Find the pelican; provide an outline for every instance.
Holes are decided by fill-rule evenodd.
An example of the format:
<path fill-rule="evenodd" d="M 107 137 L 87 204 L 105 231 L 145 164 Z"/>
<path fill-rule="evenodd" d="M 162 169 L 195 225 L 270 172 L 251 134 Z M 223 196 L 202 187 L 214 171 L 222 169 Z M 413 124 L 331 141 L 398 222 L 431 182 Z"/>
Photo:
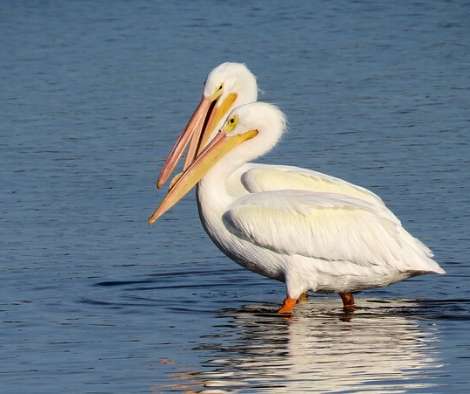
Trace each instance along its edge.
<path fill-rule="evenodd" d="M 354 309 L 353 292 L 376 287 L 382 287 L 419 274 L 445 272 L 432 258 L 432 254 L 427 247 L 408 233 L 394 215 L 374 198 L 374 194 L 363 189 L 346 183 L 345 189 L 359 193 L 359 197 L 329 190 L 314 191 L 291 188 L 288 179 L 284 189 L 273 190 L 269 182 L 269 173 L 261 176 L 255 172 L 260 168 L 247 163 L 268 152 L 275 146 L 285 131 L 286 124 L 285 115 L 275 106 L 260 101 L 239 106 L 232 110 L 218 133 L 196 154 L 170 188 L 162 201 L 147 220 L 151 225 L 197 185 L 197 201 L 202 224 L 213 242 L 228 256 L 244 267 L 267 277 L 284 282 L 286 286 L 286 296 L 278 312 L 282 314 L 291 314 L 301 294 L 307 291 L 340 293 L 345 310 Z M 220 96 L 220 86 L 216 86 L 210 97 Z M 280 182 L 279 175 L 271 177 L 273 182 Z M 298 176 L 302 176 L 308 170 L 300 170 Z M 190 126 L 192 133 L 197 128 Z M 239 193 L 242 185 L 245 192 Z M 174 165 L 171 161 L 165 167 Z M 204 131 L 199 139 L 204 139 Z"/>

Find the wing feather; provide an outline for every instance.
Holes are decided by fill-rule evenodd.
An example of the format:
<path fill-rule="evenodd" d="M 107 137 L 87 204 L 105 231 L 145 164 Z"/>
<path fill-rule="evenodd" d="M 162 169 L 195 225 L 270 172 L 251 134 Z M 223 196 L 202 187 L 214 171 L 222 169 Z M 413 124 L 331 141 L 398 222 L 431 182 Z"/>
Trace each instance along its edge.
<path fill-rule="evenodd" d="M 426 249 L 420 246 L 413 237 L 381 211 L 376 209 L 373 205 L 359 199 L 331 193 L 316 193 L 297 190 L 285 190 L 250 194 L 237 200 L 223 216 L 228 229 L 239 237 L 262 247 L 287 255 L 300 255 L 334 262 L 347 261 L 363 266 L 382 265 L 402 271 L 416 270 L 429 271 L 442 271 L 438 265 L 427 256 Z"/>
<path fill-rule="evenodd" d="M 352 184 L 341 179 L 318 172 L 293 166 L 285 166 L 257 165 L 244 173 L 242 177 L 242 182 L 247 189 L 252 193 L 267 191 L 282 190 L 307 190 L 315 192 L 322 192 L 340 194 L 364 200 L 374 204 L 379 204 L 383 205 L 381 198 L 369 190 L 360 186 Z"/>
<path fill-rule="evenodd" d="M 391 221 L 401 226 L 401 222 L 390 209 L 389 210 L 383 201 L 378 195 L 363 187 L 356 185 L 335 177 L 315 171 L 298 167 L 290 166 L 269 165 L 259 164 L 252 164 L 241 176 L 241 181 L 244 187 L 251 193 L 281 190 L 306 190 L 314 192 L 331 193 L 338 194 L 366 201 L 372 205 Z M 423 250 L 429 257 L 433 257 L 433 253 L 428 247 L 419 240 L 414 238 L 417 247 Z"/>

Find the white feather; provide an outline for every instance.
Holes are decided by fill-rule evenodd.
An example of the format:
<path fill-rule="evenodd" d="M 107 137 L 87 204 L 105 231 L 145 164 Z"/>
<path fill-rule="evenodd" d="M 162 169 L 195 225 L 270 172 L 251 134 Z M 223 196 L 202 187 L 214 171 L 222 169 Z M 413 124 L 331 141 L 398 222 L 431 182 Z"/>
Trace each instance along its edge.
<path fill-rule="evenodd" d="M 254 193 L 241 198 L 232 204 L 224 215 L 224 221 L 230 231 L 236 235 L 257 245 L 288 255 L 300 255 L 331 262 L 334 269 L 340 269 L 341 262 L 348 261 L 364 267 L 382 265 L 401 272 L 415 271 L 430 272 L 443 272 L 437 264 L 427 256 L 426 250 L 418 246 L 412 236 L 374 206 L 361 200 L 338 194 L 283 190 L 279 191 Z"/>
<path fill-rule="evenodd" d="M 246 130 L 255 128 L 260 131 L 256 137 L 243 143 L 220 160 L 199 183 L 197 196 L 201 219 L 208 234 L 221 250 L 241 265 L 263 275 L 286 282 L 288 296 L 294 298 L 307 289 L 319 291 L 355 291 L 372 287 L 384 286 L 418 274 L 434 272 L 445 273 L 433 259 L 430 250 L 406 231 L 393 213 L 388 210 L 380 198 L 366 189 L 327 175 L 294 167 L 261 165 L 246 163 L 271 149 L 281 137 L 285 127 L 285 118 L 277 108 L 271 105 L 257 102 L 236 108 L 231 114 L 239 117 L 239 124 L 231 134 L 242 133 Z"/>

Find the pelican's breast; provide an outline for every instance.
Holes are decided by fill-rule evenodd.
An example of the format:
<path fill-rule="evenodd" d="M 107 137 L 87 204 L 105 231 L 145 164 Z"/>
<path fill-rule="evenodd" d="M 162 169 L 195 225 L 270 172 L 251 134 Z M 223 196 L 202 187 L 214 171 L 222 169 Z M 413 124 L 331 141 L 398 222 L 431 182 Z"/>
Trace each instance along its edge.
<path fill-rule="evenodd" d="M 239 175 L 243 172 L 238 172 L 226 178 L 227 182 L 220 182 L 215 185 L 211 182 L 211 178 L 203 180 L 199 185 L 197 191 L 197 198 L 199 215 L 203 226 L 210 238 L 223 253 L 242 266 L 252 271 L 272 279 L 283 281 L 286 261 L 285 257 L 271 250 L 256 245 L 249 241 L 238 236 L 231 228 L 226 215 L 232 205 L 236 203 L 241 195 L 246 195 L 248 192 L 241 185 Z M 230 192 L 237 191 L 235 195 L 231 195 Z"/>

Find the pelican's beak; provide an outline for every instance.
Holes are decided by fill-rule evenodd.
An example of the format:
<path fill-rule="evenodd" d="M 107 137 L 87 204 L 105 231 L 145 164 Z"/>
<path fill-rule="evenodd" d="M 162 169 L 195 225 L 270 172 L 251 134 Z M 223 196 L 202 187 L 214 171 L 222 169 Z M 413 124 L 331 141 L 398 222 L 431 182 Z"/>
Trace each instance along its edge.
<path fill-rule="evenodd" d="M 186 146 L 195 134 L 200 134 L 205 120 L 211 106 L 212 100 L 209 98 L 203 96 L 200 102 L 183 131 L 178 138 L 175 144 L 169 154 L 160 173 L 157 183 L 157 188 L 160 188 L 167 180 L 176 166 Z"/>
<path fill-rule="evenodd" d="M 227 135 L 225 131 L 220 131 L 209 144 L 181 175 L 172 186 L 158 208 L 154 210 L 152 214 L 148 219 L 148 224 L 153 224 L 167 211 L 186 195 L 213 166 L 224 156 L 243 142 L 253 138 L 258 134 L 258 130 L 253 129 L 236 135 Z"/>
<path fill-rule="evenodd" d="M 219 122 L 228 112 L 232 107 L 237 97 L 237 93 L 229 93 L 219 104 L 219 100 L 223 91 L 219 91 L 208 97 L 203 96 L 194 113 L 169 154 L 160 173 L 157 183 L 157 188 L 161 188 L 174 170 L 188 143 L 189 147 L 183 170 L 187 169 L 206 145 L 211 134 Z"/>
<path fill-rule="evenodd" d="M 216 103 L 214 108 L 210 115 L 206 126 L 202 133 L 197 152 L 197 156 L 205 148 L 208 142 L 209 138 L 212 134 L 215 128 L 219 123 L 229 112 L 232 109 L 237 98 L 237 93 L 228 93 L 224 100 Z"/>

